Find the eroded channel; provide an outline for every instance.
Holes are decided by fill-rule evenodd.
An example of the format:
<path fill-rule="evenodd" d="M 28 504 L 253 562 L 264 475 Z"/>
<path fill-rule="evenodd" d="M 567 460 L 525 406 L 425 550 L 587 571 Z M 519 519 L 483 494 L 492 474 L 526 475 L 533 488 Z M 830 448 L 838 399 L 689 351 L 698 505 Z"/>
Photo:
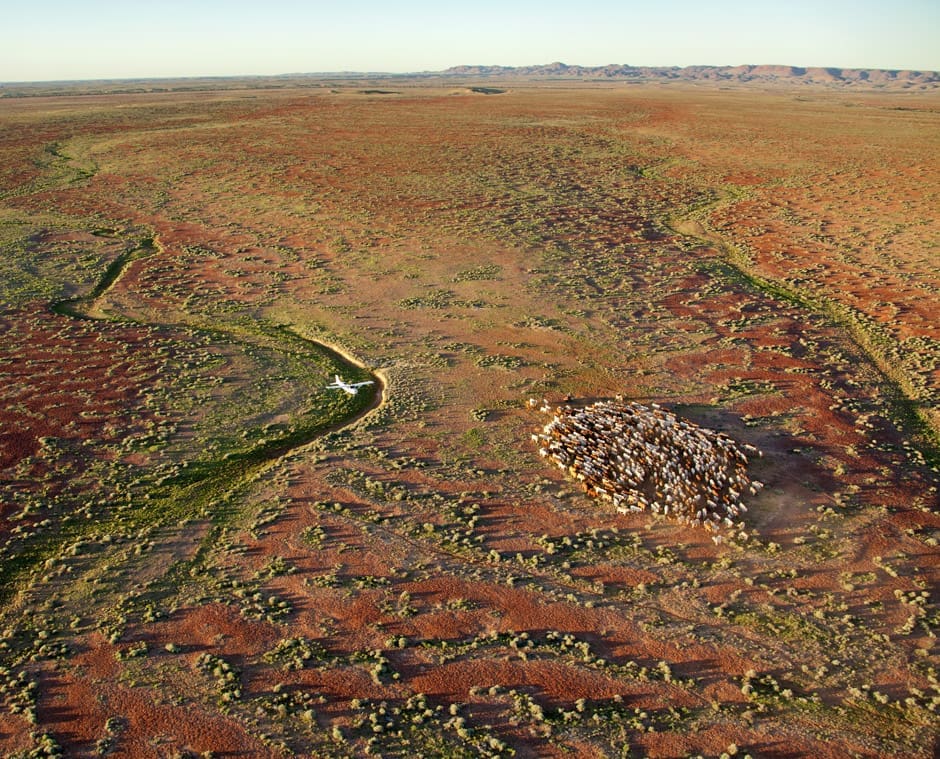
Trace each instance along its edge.
<path fill-rule="evenodd" d="M 55 528 L 37 531 L 18 539 L 14 558 L 0 563 L 0 600 L 8 601 L 33 573 L 75 541 L 93 534 L 127 534 L 207 517 L 216 527 L 233 518 L 232 497 L 284 457 L 310 444 L 323 435 L 355 424 L 385 402 L 386 384 L 381 374 L 371 372 L 341 349 L 307 337 L 288 326 L 257 323 L 254 334 L 242 325 L 230 328 L 223 322 L 205 325 L 147 322 L 147 326 L 174 330 L 182 327 L 191 332 L 251 348 L 262 347 L 321 360 L 314 362 L 319 369 L 326 367 L 350 381 L 372 382 L 338 403 L 319 409 L 294 408 L 289 423 L 278 425 L 276 433 L 253 434 L 250 424 L 238 425 L 237 432 L 245 432 L 244 438 L 255 442 L 220 455 L 195 455 L 180 462 L 172 475 L 153 479 L 135 493 L 133 510 L 118 514 L 105 511 L 92 520 L 59 520 Z M 157 238 L 149 236 L 114 260 L 88 294 L 54 301 L 49 307 L 54 314 L 74 319 L 120 322 L 128 320 L 103 308 L 103 300 L 127 272 L 132 263 L 159 253 L 162 249 Z M 330 380 L 324 371 L 323 385 Z"/>

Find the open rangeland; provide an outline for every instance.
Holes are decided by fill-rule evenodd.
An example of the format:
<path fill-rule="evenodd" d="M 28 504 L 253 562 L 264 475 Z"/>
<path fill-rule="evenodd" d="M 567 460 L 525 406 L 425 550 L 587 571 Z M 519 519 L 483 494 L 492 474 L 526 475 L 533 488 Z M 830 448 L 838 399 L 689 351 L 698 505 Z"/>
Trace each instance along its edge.
<path fill-rule="evenodd" d="M 937 746 L 938 449 L 940 368 L 940 94 L 565 85 L 444 87 L 336 82 L 322 87 L 0 98 L 0 694 L 0 752 L 14 756 L 578 756 L 931 757 Z M 621 396 L 762 451 L 748 459 L 747 476 L 764 484 L 734 528 L 720 534 L 593 497 L 539 454 L 537 436 L 547 420 L 527 403 L 580 407 Z M 335 376 L 369 384 L 354 395 L 325 387 Z"/>

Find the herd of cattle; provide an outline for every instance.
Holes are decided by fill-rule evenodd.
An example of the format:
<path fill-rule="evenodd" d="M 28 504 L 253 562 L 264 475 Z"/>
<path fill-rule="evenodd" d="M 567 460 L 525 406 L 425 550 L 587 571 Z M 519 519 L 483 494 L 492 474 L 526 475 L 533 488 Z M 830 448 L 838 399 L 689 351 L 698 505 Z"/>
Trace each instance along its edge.
<path fill-rule="evenodd" d="M 747 493 L 756 495 L 762 484 L 747 477 L 748 454 L 761 455 L 753 446 L 737 443 L 727 435 L 698 426 L 654 404 L 647 406 L 634 402 L 601 401 L 583 408 L 561 406 L 553 409 L 543 400 L 540 410 L 554 415 L 540 433 L 532 435 L 541 456 L 548 458 L 580 483 L 588 493 L 610 501 L 621 513 L 648 510 L 673 517 L 684 523 L 700 525 L 715 533 L 713 540 L 721 542 L 720 528 L 740 527 L 736 520 L 746 509 L 740 498 Z M 539 403 L 532 398 L 528 403 L 535 408 Z"/>

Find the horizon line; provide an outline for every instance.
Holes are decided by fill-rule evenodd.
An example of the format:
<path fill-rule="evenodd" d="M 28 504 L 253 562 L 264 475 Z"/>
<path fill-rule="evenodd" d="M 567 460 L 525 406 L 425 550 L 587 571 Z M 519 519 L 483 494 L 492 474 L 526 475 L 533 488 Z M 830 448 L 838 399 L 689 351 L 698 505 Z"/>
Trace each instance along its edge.
<path fill-rule="evenodd" d="M 869 71 L 891 73 L 934 74 L 940 76 L 940 69 L 894 68 L 828 65 L 824 66 L 772 63 L 707 64 L 703 63 L 682 65 L 654 65 L 619 63 L 612 63 L 596 65 L 570 64 L 559 61 L 553 61 L 548 63 L 513 65 L 483 63 L 457 64 L 444 69 L 404 71 L 362 70 L 304 71 L 271 73 L 149 75 L 137 76 L 109 76 L 68 79 L 0 80 L 0 87 L 11 85 L 67 84 L 100 82 L 105 83 L 159 81 L 218 80 L 305 77 L 360 77 L 371 76 L 398 77 L 458 75 L 457 69 L 499 69 L 507 72 L 524 69 L 545 69 L 556 66 L 568 69 L 599 70 L 610 68 L 619 68 L 645 70 L 727 69 L 749 68 L 786 68 L 807 71 Z"/>

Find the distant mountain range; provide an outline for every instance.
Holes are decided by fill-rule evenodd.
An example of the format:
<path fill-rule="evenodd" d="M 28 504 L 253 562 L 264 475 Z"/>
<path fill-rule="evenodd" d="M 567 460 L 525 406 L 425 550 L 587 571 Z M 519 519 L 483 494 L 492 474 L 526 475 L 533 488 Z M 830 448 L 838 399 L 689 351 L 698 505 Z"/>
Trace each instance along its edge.
<path fill-rule="evenodd" d="M 518 67 L 475 65 L 456 66 L 433 74 L 441 77 L 520 79 L 620 80 L 646 82 L 672 81 L 812 85 L 856 86 L 902 88 L 932 88 L 940 86 L 940 72 L 928 71 L 832 68 L 767 65 L 658 67 L 635 66 L 614 64 L 590 67 L 555 62 L 550 64 Z"/>
<path fill-rule="evenodd" d="M 684 83 L 731 87 L 820 87 L 902 91 L 932 91 L 940 89 L 940 72 L 932 71 L 833 68 L 768 65 L 654 67 L 614 64 L 603 66 L 582 66 L 555 62 L 551 64 L 516 67 L 493 65 L 460 65 L 445 70 L 402 73 L 345 71 L 296 73 L 231 77 L 219 76 L 172 78 L 146 78 L 43 82 L 0 82 L 0 98 L 101 93 L 204 91 L 240 88 L 323 87 L 342 82 L 373 83 L 385 86 L 400 82 L 416 82 L 470 85 L 483 81 L 504 84 L 512 82 L 627 82 L 651 84 Z M 481 91 L 492 89 L 482 86 L 474 89 Z"/>

